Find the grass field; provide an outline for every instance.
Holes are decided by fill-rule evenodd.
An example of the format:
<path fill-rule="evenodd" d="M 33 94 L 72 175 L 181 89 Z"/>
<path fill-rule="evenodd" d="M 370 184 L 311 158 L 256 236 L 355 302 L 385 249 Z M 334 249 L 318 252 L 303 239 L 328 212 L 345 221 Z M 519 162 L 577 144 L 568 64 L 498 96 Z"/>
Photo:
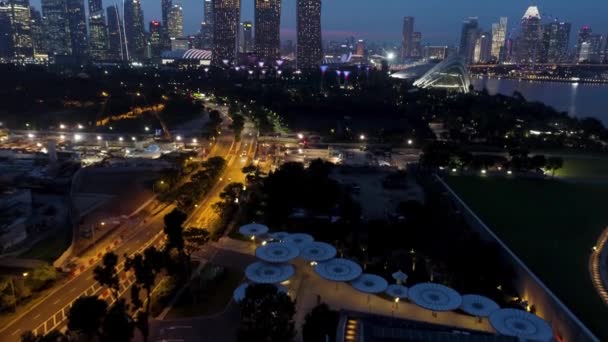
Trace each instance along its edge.
<path fill-rule="evenodd" d="M 476 213 L 546 284 L 602 341 L 608 341 L 608 326 L 606 320 L 608 309 L 596 293 L 588 272 L 588 259 L 593 245 L 603 229 L 608 225 L 608 214 L 606 198 L 608 198 L 608 184 L 577 184 L 552 180 L 535 180 L 470 177 L 448 177 L 446 181 Z"/>
<path fill-rule="evenodd" d="M 204 295 L 198 301 L 194 301 L 191 296 L 189 291 L 185 291 L 178 300 L 176 304 L 169 312 L 167 316 L 168 319 L 201 316 L 206 316 L 219 313 L 223 311 L 229 303 L 233 296 L 233 292 L 240 284 L 243 280 L 243 273 L 235 269 L 227 268 L 225 273 L 220 280 L 214 281 L 203 291 Z"/>
<path fill-rule="evenodd" d="M 71 239 L 71 231 L 69 231 L 69 226 L 64 229 L 58 229 L 58 231 L 47 238 L 40 241 L 33 245 L 31 249 L 20 255 L 21 258 L 38 259 L 52 263 L 69 247 Z"/>
<path fill-rule="evenodd" d="M 555 175 L 561 177 L 586 178 L 591 179 L 596 178 L 601 178 L 608 179 L 608 158 L 604 157 L 584 156 L 564 156 L 564 167 L 556 172 Z"/>

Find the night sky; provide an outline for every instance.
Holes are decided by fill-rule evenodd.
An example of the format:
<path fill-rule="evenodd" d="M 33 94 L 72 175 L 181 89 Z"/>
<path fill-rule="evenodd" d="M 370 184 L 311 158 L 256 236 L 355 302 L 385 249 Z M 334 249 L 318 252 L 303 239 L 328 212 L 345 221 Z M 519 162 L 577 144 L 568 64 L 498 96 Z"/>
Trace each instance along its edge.
<path fill-rule="evenodd" d="M 334 39 L 352 35 L 358 38 L 379 41 L 398 41 L 403 16 L 416 16 L 416 30 L 422 32 L 424 43 L 437 44 L 457 44 L 459 37 L 462 20 L 470 16 L 477 16 L 485 29 L 490 30 L 492 22 L 496 21 L 499 16 L 509 16 L 509 28 L 513 29 L 529 5 L 534 4 L 540 7 L 541 13 L 545 18 L 556 17 L 573 23 L 573 33 L 583 25 L 590 25 L 595 32 L 608 34 L 608 0 L 541 0 L 534 2 L 527 0 L 323 0 L 323 23 L 324 39 Z M 202 0 L 182 0 L 184 8 L 184 33 L 194 33 L 198 31 L 202 20 Z M 284 39 L 293 39 L 295 35 L 295 0 L 283 0 L 282 30 Z M 142 0 L 146 22 L 146 29 L 148 20 L 160 18 L 160 0 Z M 242 20 L 253 20 L 253 0 L 242 0 Z M 106 6 L 114 1 L 103 0 Z M 39 0 L 32 0 L 34 5 L 39 5 Z"/>

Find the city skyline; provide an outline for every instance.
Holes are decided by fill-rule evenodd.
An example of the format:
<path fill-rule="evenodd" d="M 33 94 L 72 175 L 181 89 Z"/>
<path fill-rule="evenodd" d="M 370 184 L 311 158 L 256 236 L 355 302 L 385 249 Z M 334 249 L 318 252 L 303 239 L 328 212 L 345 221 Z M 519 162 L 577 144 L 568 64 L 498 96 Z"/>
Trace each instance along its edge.
<path fill-rule="evenodd" d="M 413 5 L 408 2 L 395 2 L 387 0 L 380 0 L 384 6 L 364 0 L 335 0 L 323 2 L 322 22 L 324 39 L 337 39 L 352 35 L 356 37 L 368 40 L 400 43 L 403 20 L 404 16 L 416 16 L 416 31 L 423 32 L 424 43 L 457 45 L 460 38 L 459 33 L 462 21 L 471 16 L 478 16 L 480 26 L 489 29 L 502 15 L 509 18 L 509 33 L 515 28 L 527 7 L 532 4 L 528 1 L 518 0 L 503 3 L 499 2 L 489 4 L 474 0 L 459 0 L 457 5 L 451 5 L 449 10 L 437 12 L 437 8 L 445 6 L 444 2 L 437 0 L 430 0 Z M 533 2 L 540 8 L 543 18 L 556 17 L 560 20 L 571 22 L 573 29 L 577 30 L 584 25 L 590 25 L 597 33 L 608 33 L 608 24 L 600 17 L 593 14 L 599 12 L 608 12 L 608 3 L 599 3 L 593 0 L 580 0 L 576 4 L 563 0 L 548 1 L 548 0 Z M 194 34 L 198 32 L 203 18 L 203 1 L 184 0 L 184 34 Z M 296 25 L 295 1 L 285 1 L 282 7 L 281 22 L 281 39 L 294 39 L 296 35 L 295 29 Z M 161 0 L 141 3 L 146 23 L 152 20 L 162 20 L 161 11 Z M 254 0 L 242 2 L 241 21 L 254 20 Z M 30 3 L 39 9 L 41 0 L 34 0 Z M 114 3 L 104 0 L 104 8 Z"/>

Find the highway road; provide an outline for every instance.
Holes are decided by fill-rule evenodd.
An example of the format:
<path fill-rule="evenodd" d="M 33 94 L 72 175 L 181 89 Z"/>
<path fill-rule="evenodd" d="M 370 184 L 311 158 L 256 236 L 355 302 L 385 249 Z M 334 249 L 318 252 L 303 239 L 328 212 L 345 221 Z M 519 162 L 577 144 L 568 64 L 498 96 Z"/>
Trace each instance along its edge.
<path fill-rule="evenodd" d="M 70 306 L 77 298 L 83 295 L 97 295 L 109 300 L 109 292 L 97 284 L 93 278 L 93 268 L 100 263 L 98 259 L 80 273 L 55 288 L 42 300 L 26 311 L 20 313 L 16 319 L 0 328 L 0 341 L 4 342 L 19 341 L 22 333 L 30 330 L 38 334 L 44 334 L 65 324 Z M 244 130 L 241 141 L 235 143 L 233 134 L 227 128 L 227 122 L 222 129 L 224 134 L 218 137 L 215 145 L 209 156 L 221 156 L 227 159 L 227 166 L 223 172 L 221 179 L 207 196 L 203 199 L 189 219 L 185 226 L 198 226 L 203 227 L 215 217 L 211 205 L 219 199 L 219 194 L 225 185 L 233 181 L 244 182 L 244 176 L 240 170 L 251 160 L 257 134 L 249 123 Z M 107 247 L 101 244 L 100 249 L 105 250 L 110 249 L 122 258 L 124 254 L 131 255 L 141 252 L 150 245 L 162 246 L 164 241 L 163 226 L 163 217 L 173 209 L 174 205 L 170 205 L 155 212 L 141 224 L 125 234 L 121 243 L 117 246 Z M 122 271 L 122 264 L 120 268 L 121 293 L 127 292 L 133 281 L 133 276 Z"/>

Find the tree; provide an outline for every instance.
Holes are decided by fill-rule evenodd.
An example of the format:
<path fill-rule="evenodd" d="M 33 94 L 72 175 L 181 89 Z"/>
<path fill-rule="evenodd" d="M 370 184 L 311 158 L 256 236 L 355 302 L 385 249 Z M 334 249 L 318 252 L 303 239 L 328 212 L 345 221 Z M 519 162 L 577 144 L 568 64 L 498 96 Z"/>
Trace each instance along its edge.
<path fill-rule="evenodd" d="M 210 234 L 208 230 L 201 228 L 194 228 L 192 227 L 184 230 L 183 234 L 185 241 L 185 248 L 188 254 L 190 254 L 200 248 L 209 240 Z"/>
<path fill-rule="evenodd" d="M 335 341 L 336 332 L 339 319 L 339 313 L 330 309 L 328 305 L 323 303 L 314 308 L 306 315 L 304 323 L 302 327 L 303 342 L 311 342 L 326 341 L 327 336 L 331 342 Z"/>
<path fill-rule="evenodd" d="M 554 177 L 556 171 L 562 168 L 563 168 L 564 162 L 563 158 L 559 157 L 549 157 L 546 164 L 546 168 L 552 172 L 552 177 Z"/>
<path fill-rule="evenodd" d="M 162 252 L 153 247 L 148 247 L 143 254 L 137 254 L 132 258 L 126 258 L 125 265 L 125 270 L 134 270 L 135 278 L 135 283 L 131 289 L 131 296 L 134 309 L 140 309 L 144 306 L 139 297 L 139 292 L 141 286 L 146 292 L 146 299 L 144 311 L 138 316 L 136 322 L 141 331 L 145 341 L 147 341 L 148 335 L 148 318 L 150 310 L 151 292 L 157 276 L 164 266 L 164 257 Z"/>
<path fill-rule="evenodd" d="M 119 280 L 117 272 L 118 257 L 115 253 L 109 252 L 104 255 L 102 261 L 102 265 L 96 267 L 93 271 L 94 275 L 94 279 L 100 284 L 107 287 L 111 292 L 115 300 L 117 300 L 119 296 Z"/>
<path fill-rule="evenodd" d="M 119 299 L 109 309 L 102 325 L 103 329 L 102 337 L 102 341 L 123 342 L 130 342 L 133 336 L 134 330 L 134 326 L 132 318 L 128 314 L 128 309 L 124 299 Z"/>
<path fill-rule="evenodd" d="M 295 335 L 295 329 L 293 317 L 295 313 L 295 303 L 291 300 L 287 294 L 278 291 L 274 285 L 264 284 L 255 284 L 249 286 L 246 290 L 245 298 L 240 302 L 241 316 L 241 320 L 238 332 L 238 337 L 239 341 L 261 342 L 287 342 L 292 341 Z"/>
<path fill-rule="evenodd" d="M 540 169 L 545 167 L 547 163 L 547 160 L 544 155 L 536 155 L 530 158 L 530 168 L 533 169 Z"/>
<path fill-rule="evenodd" d="M 94 296 L 85 296 L 77 299 L 70 308 L 68 315 L 68 329 L 71 331 L 76 332 L 84 336 L 88 340 L 93 340 L 100 332 L 101 325 L 107 309 L 107 303 L 104 301 Z"/>
<path fill-rule="evenodd" d="M 164 217 L 164 233 L 166 234 L 167 240 L 166 246 L 168 250 L 174 248 L 179 251 L 177 252 L 183 253 L 184 249 L 183 230 L 183 224 L 188 216 L 185 213 L 177 209 L 175 209 Z"/>

